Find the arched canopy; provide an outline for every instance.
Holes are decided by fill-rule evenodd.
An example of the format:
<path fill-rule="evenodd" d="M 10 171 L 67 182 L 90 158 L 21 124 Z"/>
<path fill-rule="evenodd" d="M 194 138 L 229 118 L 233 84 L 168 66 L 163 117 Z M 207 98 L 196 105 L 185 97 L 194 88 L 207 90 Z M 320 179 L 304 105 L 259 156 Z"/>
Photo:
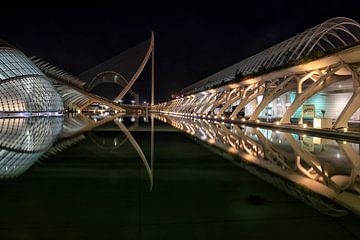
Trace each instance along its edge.
<path fill-rule="evenodd" d="M 307 56 L 312 56 L 321 55 L 330 51 L 336 51 L 352 45 L 360 41 L 360 24 L 352 19 L 341 17 L 336 17 L 328 20 L 316 26 L 262 51 L 235 64 L 221 71 L 195 83 L 185 88 L 181 92 L 184 94 L 188 94 L 195 91 L 201 91 L 205 89 L 219 84 L 223 82 L 227 82 L 233 80 L 238 73 L 242 73 L 243 75 L 255 73 L 262 69 L 271 69 L 277 67 L 283 66 L 287 64 L 298 60 Z"/>
<path fill-rule="evenodd" d="M 154 36 L 153 31 L 149 39 L 102 63 L 80 74 L 78 78 L 85 80 L 87 83 L 85 87 L 87 89 L 92 89 L 96 85 L 98 85 L 104 82 L 123 83 L 127 83 L 123 88 L 123 89 L 116 98 L 116 100 L 120 100 L 130 89 L 139 76 L 148 60 L 153 50 L 154 42 Z M 98 76 L 106 77 L 111 75 L 110 73 L 117 73 L 112 75 L 113 77 L 103 80 Z"/>
<path fill-rule="evenodd" d="M 87 90 L 90 91 L 94 89 L 96 87 L 104 83 L 113 83 L 118 85 L 124 88 L 128 85 L 128 81 L 119 73 L 114 71 L 107 71 L 97 74 L 86 86 Z M 133 97 L 134 93 L 130 88 L 129 92 Z"/>

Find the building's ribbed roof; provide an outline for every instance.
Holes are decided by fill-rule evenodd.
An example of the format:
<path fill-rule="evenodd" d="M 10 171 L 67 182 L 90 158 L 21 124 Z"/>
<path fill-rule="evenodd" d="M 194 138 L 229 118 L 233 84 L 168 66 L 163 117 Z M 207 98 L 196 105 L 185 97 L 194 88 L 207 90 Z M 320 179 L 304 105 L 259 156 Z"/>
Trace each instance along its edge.
<path fill-rule="evenodd" d="M 241 61 L 229 67 L 206 78 L 194 83 L 180 91 L 182 93 L 186 95 L 195 92 L 202 91 L 217 85 L 228 82 L 236 78 L 237 73 L 241 73 L 243 75 L 258 73 L 261 68 L 267 70 L 286 65 L 287 63 L 294 62 L 313 53 L 325 53 L 330 50 L 334 51 L 342 49 L 360 42 L 360 24 L 357 22 L 351 19 L 343 17 L 337 17 L 328 20 L 318 25 L 264 50 Z"/>

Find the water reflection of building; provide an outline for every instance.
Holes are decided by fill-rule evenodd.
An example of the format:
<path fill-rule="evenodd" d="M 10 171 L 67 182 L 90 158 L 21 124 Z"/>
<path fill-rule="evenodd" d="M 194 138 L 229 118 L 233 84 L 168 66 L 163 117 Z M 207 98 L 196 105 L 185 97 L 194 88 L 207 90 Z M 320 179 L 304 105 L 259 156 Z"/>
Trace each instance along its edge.
<path fill-rule="evenodd" d="M 347 209 L 360 215 L 360 181 L 359 176 L 360 165 L 359 144 L 308 136 L 257 128 L 212 122 L 205 120 L 170 117 L 158 116 L 159 119 L 199 139 L 207 146 L 216 146 L 210 148 L 223 155 L 229 153 L 228 158 L 235 164 L 244 168 L 268 182 L 326 214 L 337 216 L 345 214 Z"/>
<path fill-rule="evenodd" d="M 56 118 L 0 118 L 0 178 L 11 178 L 19 176 L 34 164 L 42 154 L 46 152 L 55 140 L 60 132 L 62 127 L 63 119 L 58 117 Z"/>
<path fill-rule="evenodd" d="M 95 115 L 72 114 L 74 115 L 66 115 L 64 122 L 62 131 L 61 131 L 57 140 L 53 145 L 42 157 L 43 159 L 47 159 L 86 139 L 90 139 L 97 149 L 107 151 L 117 151 L 121 153 L 125 143 L 128 141 L 137 153 L 144 165 L 148 175 L 150 183 L 150 190 L 153 186 L 153 172 L 154 150 L 154 128 L 153 117 L 151 123 L 151 153 L 150 160 L 144 153 L 141 147 L 131 132 L 139 128 L 139 119 L 133 116 L 125 118 L 122 117 L 123 114 L 111 115 L 106 114 L 93 116 Z M 101 127 L 111 122 L 115 124 L 114 128 L 110 131 L 102 130 Z M 123 119 L 130 120 L 126 126 Z M 148 122 L 147 119 L 144 118 L 144 122 Z M 121 131 L 116 131 L 118 129 Z"/>
<path fill-rule="evenodd" d="M 35 64 L 34 64 L 22 53 L 8 44 L 0 40 L 0 116 L 5 115 L 13 115 L 22 116 L 25 114 L 47 115 L 56 114 L 63 111 L 63 103 L 62 99 L 55 89 L 50 79 L 47 78 L 38 68 Z"/>

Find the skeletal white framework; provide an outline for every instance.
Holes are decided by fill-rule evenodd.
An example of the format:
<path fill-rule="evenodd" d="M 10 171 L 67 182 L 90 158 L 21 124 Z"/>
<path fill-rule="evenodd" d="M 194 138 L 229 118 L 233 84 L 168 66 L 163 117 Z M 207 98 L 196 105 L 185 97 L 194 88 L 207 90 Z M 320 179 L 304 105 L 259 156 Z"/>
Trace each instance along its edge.
<path fill-rule="evenodd" d="M 213 86 L 222 82 L 227 82 L 234 79 L 237 71 L 241 72 L 244 75 L 255 73 L 262 67 L 268 69 L 281 66 L 309 55 L 313 52 L 325 52 L 332 49 L 340 49 L 352 45 L 360 40 L 360 24 L 357 22 L 351 19 L 343 17 L 337 17 L 328 20 L 316 26 L 260 52 L 241 61 L 217 73 L 195 83 L 183 89 L 181 92 L 185 94 L 189 92 L 202 90 Z"/>
<path fill-rule="evenodd" d="M 57 67 L 46 61 L 41 59 L 34 56 L 30 58 L 36 66 L 50 79 L 51 79 L 57 91 L 62 98 L 66 109 L 73 111 L 81 111 L 92 104 L 96 103 L 105 105 L 114 109 L 118 111 L 124 111 L 124 109 L 119 106 L 115 104 L 110 100 L 101 97 L 89 92 L 84 89 L 86 83 L 78 78 Z"/>
<path fill-rule="evenodd" d="M 349 87 L 341 88 L 342 92 L 347 91 L 347 99 L 343 104 L 336 116 L 330 116 L 334 120 L 333 128 L 346 128 L 350 119 L 358 110 L 360 106 L 360 24 L 350 19 L 344 18 L 334 18 L 306 31 L 238 63 L 222 71 L 196 83 L 184 89 L 183 94 L 176 99 L 158 104 L 153 109 L 161 112 L 179 114 L 185 116 L 198 116 L 213 118 L 228 118 L 235 120 L 244 109 L 251 104 L 255 108 L 243 120 L 257 121 L 261 113 L 273 102 L 292 92 L 295 96 L 294 100 L 290 101 L 286 104 L 282 103 L 276 103 L 284 108 L 279 120 L 279 124 L 289 124 L 292 117 L 299 108 L 312 97 L 336 85 Z M 315 51 L 322 53 L 321 54 L 309 57 L 306 61 L 295 62 L 305 58 Z M 245 76 L 246 74 L 255 72 L 265 66 L 267 71 Z M 240 72 L 242 77 L 235 77 Z"/>
<path fill-rule="evenodd" d="M 152 64 L 151 87 L 151 102 L 154 103 L 154 33 L 151 31 L 151 38 L 136 46 L 88 70 L 76 77 L 54 65 L 42 59 L 35 56 L 31 57 L 32 62 L 48 77 L 52 80 L 56 88 L 64 100 L 65 108 L 74 111 L 81 111 L 92 104 L 99 103 L 118 111 L 125 111 L 123 107 L 122 107 L 115 103 L 120 100 L 129 92 L 135 99 L 139 97 L 134 93 L 131 88 L 140 75 L 149 59 L 151 57 Z M 120 85 L 123 89 L 113 101 L 96 95 L 90 92 L 95 87 L 104 83 L 114 83 Z M 134 54 L 137 60 L 134 66 L 129 63 L 131 58 Z"/>

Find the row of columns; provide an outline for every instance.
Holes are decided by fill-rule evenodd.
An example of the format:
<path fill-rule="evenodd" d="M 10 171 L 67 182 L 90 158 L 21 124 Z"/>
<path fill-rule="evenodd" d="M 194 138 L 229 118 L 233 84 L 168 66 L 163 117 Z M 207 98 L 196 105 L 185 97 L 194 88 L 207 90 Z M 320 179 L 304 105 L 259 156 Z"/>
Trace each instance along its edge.
<path fill-rule="evenodd" d="M 285 93 L 292 91 L 296 91 L 296 96 L 294 100 L 286 110 L 281 119 L 279 124 L 290 124 L 290 119 L 297 110 L 304 102 L 327 87 L 334 83 L 352 78 L 353 82 L 353 93 L 351 98 L 334 123 L 333 128 L 346 128 L 351 117 L 360 106 L 360 84 L 359 69 L 353 66 L 340 62 L 324 68 L 283 77 L 271 80 L 263 80 L 255 83 L 244 85 L 240 83 L 235 87 L 231 88 L 231 85 L 205 91 L 156 105 L 154 109 L 159 111 L 183 114 L 212 116 L 217 118 L 224 117 L 225 111 L 239 101 L 239 103 L 231 113 L 230 118 L 235 120 L 238 114 L 249 103 L 259 96 L 264 96 L 250 116 L 249 121 L 255 121 L 263 110 L 273 101 Z M 337 74 L 339 71 L 343 75 Z M 215 114 L 215 109 L 219 109 Z M 304 89 L 305 82 L 307 83 Z"/>

